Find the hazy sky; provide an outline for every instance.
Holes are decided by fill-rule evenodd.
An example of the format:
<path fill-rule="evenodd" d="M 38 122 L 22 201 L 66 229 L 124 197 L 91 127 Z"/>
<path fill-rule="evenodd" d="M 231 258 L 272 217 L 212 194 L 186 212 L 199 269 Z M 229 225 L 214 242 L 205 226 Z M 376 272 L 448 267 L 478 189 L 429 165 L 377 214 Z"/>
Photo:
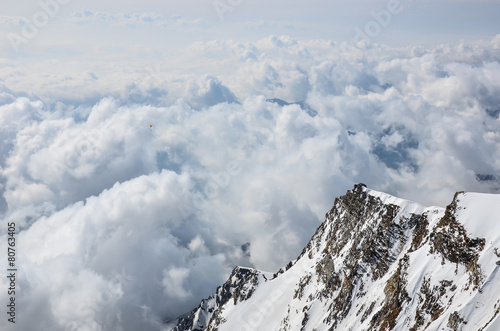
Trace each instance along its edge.
<path fill-rule="evenodd" d="M 325 1 L 321 0 L 303 1 L 248 1 L 238 0 L 196 1 L 108 1 L 46 0 L 42 1 L 3 2 L 0 17 L 0 61 L 11 70 L 0 72 L 7 89 L 53 102 L 52 93 L 61 93 L 61 88 L 49 79 L 80 81 L 85 77 L 109 78 L 129 74 L 134 82 L 160 63 L 165 74 L 177 73 L 198 75 L 209 74 L 219 75 L 224 68 L 211 68 L 193 53 L 193 49 L 206 42 L 233 40 L 240 43 L 255 42 L 273 35 L 305 40 L 316 39 L 351 43 L 363 40 L 390 46 L 414 46 L 430 47 L 441 44 L 457 45 L 462 42 L 466 43 L 483 41 L 487 43 L 500 31 L 500 1 L 453 1 L 449 0 L 427 1 L 394 0 L 380 1 Z M 100 85 L 99 94 L 90 99 L 93 103 L 106 94 Z M 22 69 L 25 80 L 13 73 Z M 113 83 L 106 88 L 117 89 Z M 61 96 L 58 101 L 65 101 Z"/>
<path fill-rule="evenodd" d="M 373 13 L 390 12 L 390 18 L 382 15 L 383 25 L 372 41 L 392 45 L 405 45 L 447 43 L 457 44 L 461 39 L 467 40 L 490 39 L 498 33 L 500 26 L 498 16 L 500 9 L 500 1 L 445 0 L 431 1 L 390 0 L 386 1 L 325 1 L 321 0 L 303 1 L 250 1 L 240 0 L 196 1 L 95 1 L 61 0 L 60 8 L 54 11 L 54 17 L 50 17 L 47 24 L 37 15 L 42 9 L 39 1 L 3 2 L 0 20 L 1 52 L 11 57 L 15 57 L 9 46 L 8 33 L 20 33 L 23 25 L 15 22 L 16 18 L 23 17 L 32 22 L 36 16 L 44 25 L 28 44 L 23 44 L 18 55 L 34 57 L 53 56 L 75 57 L 84 56 L 106 47 L 106 53 L 119 56 L 120 52 L 129 52 L 138 57 L 137 48 L 141 48 L 143 56 L 153 56 L 155 51 L 199 41 L 231 38 L 240 41 L 255 41 L 269 35 L 288 35 L 295 38 L 318 38 L 345 41 L 355 37 L 357 26 L 363 32 L 371 21 L 377 21 Z M 47 0 L 40 3 L 51 3 Z"/>

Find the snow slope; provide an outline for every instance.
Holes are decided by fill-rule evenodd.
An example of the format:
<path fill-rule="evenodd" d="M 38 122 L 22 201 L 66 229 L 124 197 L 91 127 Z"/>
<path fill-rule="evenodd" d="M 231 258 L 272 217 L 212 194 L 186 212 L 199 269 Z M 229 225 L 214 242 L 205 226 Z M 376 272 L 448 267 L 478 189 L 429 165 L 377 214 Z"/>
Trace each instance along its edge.
<path fill-rule="evenodd" d="M 446 208 L 424 206 L 369 189 L 360 184 L 335 201 L 333 208 L 327 213 L 325 222 L 320 226 L 297 260 L 293 261 L 273 275 L 246 268 L 236 268 L 228 281 L 188 316 L 180 320 L 175 330 L 218 330 L 222 331 L 247 330 L 317 330 L 481 330 L 500 331 L 500 230 L 500 195 L 458 193 Z"/>

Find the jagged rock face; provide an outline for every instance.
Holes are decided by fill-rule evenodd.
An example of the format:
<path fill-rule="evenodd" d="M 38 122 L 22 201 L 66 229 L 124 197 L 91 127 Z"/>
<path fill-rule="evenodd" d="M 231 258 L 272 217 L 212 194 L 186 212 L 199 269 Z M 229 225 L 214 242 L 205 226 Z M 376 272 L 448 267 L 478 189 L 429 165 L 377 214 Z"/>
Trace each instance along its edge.
<path fill-rule="evenodd" d="M 431 252 L 438 251 L 442 256 L 444 261 L 445 259 L 453 263 L 460 263 L 465 265 L 470 273 L 470 282 L 476 287 L 480 285 L 483 276 L 480 271 L 477 263 L 479 256 L 485 245 L 485 238 L 469 238 L 466 233 L 466 229 L 456 220 L 457 203 L 459 202 L 457 193 L 454 198 L 453 202 L 447 206 L 445 214 L 436 226 L 430 237 L 432 243 L 431 248 Z"/>
<path fill-rule="evenodd" d="M 248 300 L 251 296 L 258 284 L 260 277 L 267 279 L 263 273 L 257 270 L 248 268 L 235 267 L 232 272 L 228 280 L 221 286 L 217 288 L 216 292 L 207 299 L 202 300 L 198 308 L 194 310 L 187 316 L 179 319 L 176 327 L 171 331 L 182 331 L 186 330 L 199 331 L 205 330 L 210 321 L 212 326 L 207 330 L 216 330 L 218 325 L 223 323 L 224 319 L 220 315 L 225 304 L 231 300 L 235 306 L 238 302 Z"/>
<path fill-rule="evenodd" d="M 478 223 L 493 224 L 494 216 L 482 216 L 476 219 L 473 211 L 485 209 L 474 194 L 457 193 L 448 208 L 429 208 L 368 189 L 361 183 L 336 200 L 333 207 L 326 215 L 326 220 L 318 229 L 299 257 L 270 277 L 252 269 L 236 268 L 227 282 L 188 316 L 180 320 L 175 330 L 281 330 L 415 330 L 500 330 L 500 291 L 499 258 L 500 236 L 498 232 L 480 231 Z M 468 224 L 474 225 L 484 237 L 473 236 L 467 229 Z M 488 196 L 486 207 L 493 203 L 500 204 L 500 198 Z M 472 213 L 465 211 L 470 205 Z"/>

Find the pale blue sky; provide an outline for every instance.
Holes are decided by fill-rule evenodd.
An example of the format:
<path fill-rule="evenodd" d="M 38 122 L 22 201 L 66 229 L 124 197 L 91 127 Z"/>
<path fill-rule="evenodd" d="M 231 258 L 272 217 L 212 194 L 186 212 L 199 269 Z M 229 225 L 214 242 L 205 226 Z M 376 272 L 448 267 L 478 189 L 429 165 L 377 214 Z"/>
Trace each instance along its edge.
<path fill-rule="evenodd" d="M 206 63 L 213 56 L 219 60 L 231 54 L 218 53 L 213 55 L 206 48 L 206 43 L 231 41 L 239 43 L 256 42 L 273 36 L 288 36 L 295 40 L 319 40 L 345 42 L 364 38 L 373 43 L 392 46 L 415 46 L 432 47 L 443 44 L 475 43 L 483 41 L 487 45 L 500 31 L 500 1 L 443 0 L 429 1 L 401 0 L 350 1 L 300 0 L 278 1 L 248 0 L 202 0 L 162 1 L 158 0 L 132 1 L 27 0 L 22 2 L 4 2 L 0 16 L 0 83 L 8 90 L 42 98 L 52 90 L 74 96 L 71 85 L 88 87 L 87 79 L 94 81 L 106 76 L 116 82 L 136 81 L 149 72 L 147 68 L 160 63 L 166 74 L 191 75 L 212 74 L 218 76 L 225 74 L 220 69 Z M 104 91 L 99 87 L 100 94 L 84 97 L 95 102 Z M 106 88 L 115 91 L 119 87 L 107 83 Z"/>
<path fill-rule="evenodd" d="M 204 41 L 218 39 L 231 39 L 241 41 L 253 41 L 272 35 L 286 35 L 301 39 L 328 39 L 346 42 L 356 35 L 356 27 L 363 31 L 375 21 L 372 12 L 386 11 L 393 1 L 399 12 L 390 16 L 390 23 L 376 31 L 369 41 L 391 45 L 405 45 L 450 43 L 455 45 L 462 39 L 469 41 L 481 39 L 489 40 L 500 32 L 500 1 L 413 1 L 409 0 L 373 1 L 325 1 L 321 0 L 305 1 L 234 1 L 221 0 L 217 3 L 227 4 L 226 11 L 221 7 L 222 15 L 218 15 L 213 1 L 190 0 L 186 1 L 160 1 L 156 0 L 138 1 L 89 1 L 65 0 L 68 4 L 61 4 L 55 15 L 25 44 L 20 44 L 20 54 L 13 54 L 8 37 L 10 32 L 22 36 L 22 25 L 13 23 L 16 18 L 24 17 L 32 22 L 34 16 L 42 10 L 38 1 L 10 2 L 2 6 L 0 17 L 0 52 L 5 56 L 42 56 L 48 52 L 52 54 L 84 54 L 97 45 L 108 45 L 107 53 L 129 51 L 138 46 L 145 47 L 188 45 L 195 41 Z M 130 23 L 119 17 L 119 12 L 133 16 L 153 13 L 158 15 L 158 20 Z M 83 22 L 74 16 L 84 10 L 93 14 L 95 19 Z"/>

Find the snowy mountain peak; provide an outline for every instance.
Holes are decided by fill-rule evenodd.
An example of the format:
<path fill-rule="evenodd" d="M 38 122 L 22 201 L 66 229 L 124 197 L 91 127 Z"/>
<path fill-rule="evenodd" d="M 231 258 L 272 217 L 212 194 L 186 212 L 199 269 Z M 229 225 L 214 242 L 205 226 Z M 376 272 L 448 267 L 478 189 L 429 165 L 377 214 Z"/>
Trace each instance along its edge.
<path fill-rule="evenodd" d="M 174 330 L 281 330 L 489 330 L 500 330 L 500 278 L 497 274 L 500 267 L 500 228 L 499 216 L 500 196 L 459 192 L 446 208 L 424 206 L 369 189 L 364 184 L 358 184 L 344 195 L 336 199 L 326 218 L 297 259 L 291 262 L 272 276 L 253 269 L 236 267 L 227 282 L 185 318 L 180 319 Z"/>

